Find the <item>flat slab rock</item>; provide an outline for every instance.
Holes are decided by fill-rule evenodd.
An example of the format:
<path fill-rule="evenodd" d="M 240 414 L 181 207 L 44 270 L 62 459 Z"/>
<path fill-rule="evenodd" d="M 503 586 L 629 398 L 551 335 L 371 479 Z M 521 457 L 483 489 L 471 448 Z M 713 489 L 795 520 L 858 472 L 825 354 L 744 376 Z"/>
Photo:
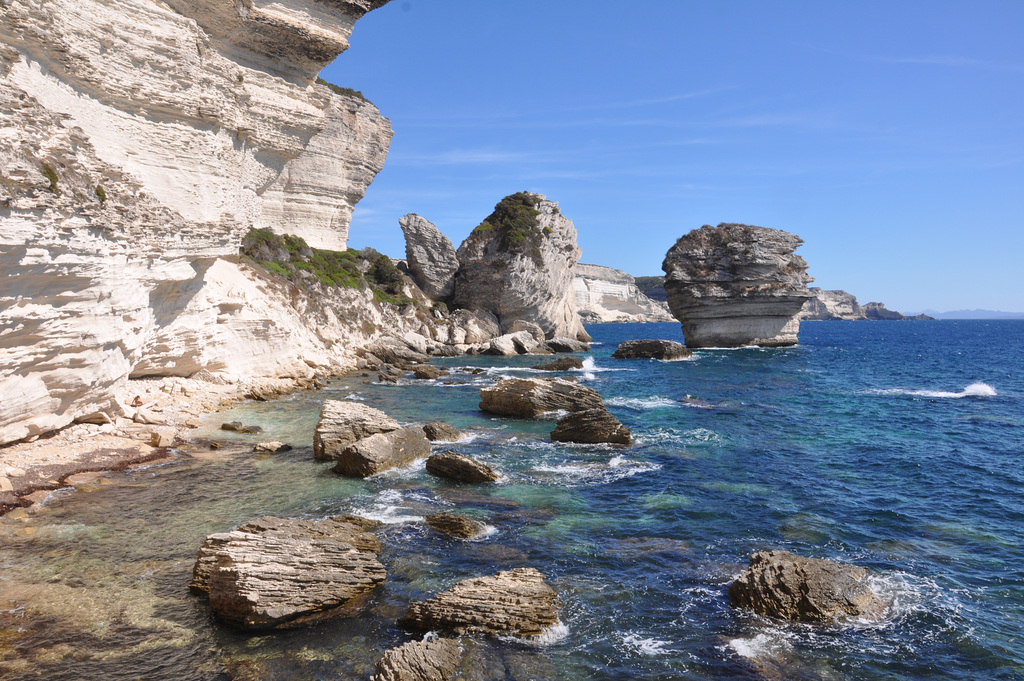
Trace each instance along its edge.
<path fill-rule="evenodd" d="M 338 456 L 333 470 L 340 474 L 357 477 L 367 477 L 390 469 L 404 466 L 416 460 L 430 456 L 430 443 L 421 427 L 413 426 L 382 433 L 378 433 L 362 439 L 345 448 Z"/>
<path fill-rule="evenodd" d="M 692 355 L 692 351 L 682 344 L 674 341 L 655 339 L 630 340 L 619 345 L 611 357 L 622 359 L 648 359 L 671 360 L 688 358 Z"/>
<path fill-rule="evenodd" d="M 583 361 L 577 357 L 561 357 L 549 363 L 540 365 L 536 365 L 530 368 L 537 370 L 550 371 L 570 371 L 583 369 Z"/>
<path fill-rule="evenodd" d="M 887 605 L 868 587 L 868 571 L 861 567 L 820 559 L 802 557 L 785 551 L 763 551 L 754 554 L 746 571 L 730 585 L 729 593 L 732 606 L 750 608 L 759 614 L 777 618 L 810 622 L 824 622 L 863 617 L 873 619 L 881 617 Z"/>
<path fill-rule="evenodd" d="M 499 475 L 487 465 L 476 461 L 466 456 L 453 451 L 442 453 L 431 455 L 426 461 L 426 469 L 428 473 L 435 476 L 467 483 L 481 483 L 498 481 Z"/>
<path fill-rule="evenodd" d="M 551 439 L 558 442 L 632 444 L 631 430 L 625 426 L 603 407 L 570 413 L 559 420 L 556 427 L 550 434 Z"/>
<path fill-rule="evenodd" d="M 592 389 L 569 381 L 553 379 L 526 379 L 513 378 L 501 380 L 496 386 L 482 389 L 480 407 L 482 411 L 498 415 L 522 418 L 531 418 L 546 412 L 562 410 L 573 412 L 603 407 L 603 401 L 600 395 Z"/>
<path fill-rule="evenodd" d="M 402 624 L 409 628 L 428 631 L 440 630 L 458 633 L 479 633 L 525 637 L 536 636 L 558 623 L 557 608 L 558 599 L 556 593 L 545 583 L 543 574 L 532 567 L 499 572 L 495 576 L 468 579 L 458 583 L 453 588 L 426 601 L 411 604 Z"/>
<path fill-rule="evenodd" d="M 323 405 L 319 421 L 314 432 L 314 457 L 319 460 L 337 459 L 344 450 L 357 441 L 378 433 L 390 432 L 400 428 L 399 423 L 383 412 L 356 401 L 326 400 Z"/>
<path fill-rule="evenodd" d="M 326 619 L 356 615 L 361 611 L 373 589 L 384 581 L 387 573 L 375 555 L 380 549 L 378 539 L 368 531 L 378 524 L 352 515 L 318 521 L 269 517 L 249 522 L 230 532 L 209 535 L 199 551 L 190 587 L 194 592 L 207 594 L 218 620 L 245 630 L 290 628 Z"/>
<path fill-rule="evenodd" d="M 463 655 L 458 641 L 448 638 L 437 638 L 432 640 L 410 641 L 399 647 L 386 651 L 375 667 L 376 672 L 370 681 L 447 681 L 453 678 Z"/>

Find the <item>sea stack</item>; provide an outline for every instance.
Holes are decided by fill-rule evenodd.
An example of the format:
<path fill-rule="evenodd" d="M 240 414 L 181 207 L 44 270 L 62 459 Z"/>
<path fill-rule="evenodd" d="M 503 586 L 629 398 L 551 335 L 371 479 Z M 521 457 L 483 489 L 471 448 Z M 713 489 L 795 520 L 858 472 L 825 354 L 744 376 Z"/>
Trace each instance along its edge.
<path fill-rule="evenodd" d="M 557 203 L 548 200 L 542 195 L 519 191 L 501 200 L 490 215 L 466 238 L 457 251 L 460 268 L 455 278 L 454 306 L 474 311 L 489 311 L 497 317 L 503 333 L 509 333 L 516 321 L 527 321 L 538 325 L 548 339 L 559 336 L 585 341 L 590 340 L 579 318 L 573 286 L 576 265 L 581 253 L 574 224 L 560 213 Z"/>
<path fill-rule="evenodd" d="M 706 225 L 685 235 L 669 250 L 663 263 L 666 274 L 665 288 L 671 312 L 682 324 L 686 345 L 691 348 L 700 347 L 784 346 L 796 344 L 799 327 L 798 315 L 806 300 L 813 296 L 806 285 L 813 279 L 806 274 L 807 263 L 793 251 L 804 242 L 798 236 L 784 231 L 749 225 L 724 223 L 714 227 Z"/>

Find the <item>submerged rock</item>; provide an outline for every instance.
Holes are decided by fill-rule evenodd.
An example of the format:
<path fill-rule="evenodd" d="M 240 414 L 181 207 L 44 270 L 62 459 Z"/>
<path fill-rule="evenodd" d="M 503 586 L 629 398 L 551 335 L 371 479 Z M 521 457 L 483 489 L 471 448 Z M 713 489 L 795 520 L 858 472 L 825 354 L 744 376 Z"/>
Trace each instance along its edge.
<path fill-rule="evenodd" d="M 474 539 L 486 533 L 486 526 L 478 521 L 459 515 L 447 513 L 439 513 L 426 516 L 425 520 L 430 527 L 444 534 L 464 539 Z"/>
<path fill-rule="evenodd" d="M 414 367 L 413 372 L 415 379 L 430 380 L 444 377 L 448 377 L 452 374 L 448 371 L 428 364 Z"/>
<path fill-rule="evenodd" d="M 560 410 L 579 411 L 603 407 L 603 402 L 599 394 L 592 389 L 572 382 L 555 379 L 524 379 L 512 378 L 502 380 L 495 386 L 481 389 L 480 410 L 494 414 L 522 418 L 531 418 L 543 413 Z"/>
<path fill-rule="evenodd" d="M 806 300 L 813 296 L 806 286 L 813 279 L 806 274 L 807 263 L 793 252 L 803 241 L 795 235 L 779 230 L 747 225 L 722 223 L 716 227 L 706 225 L 685 235 L 669 250 L 663 263 L 666 274 L 665 288 L 672 314 L 681 322 L 687 347 L 783 346 L 796 344 L 799 327 L 798 315 Z"/>
<path fill-rule="evenodd" d="M 558 353 L 566 353 L 587 352 L 591 349 L 589 342 L 572 339 L 564 337 L 554 337 L 546 341 L 545 345 L 551 352 Z"/>
<path fill-rule="evenodd" d="M 582 443 L 599 443 L 632 444 L 631 431 L 603 407 L 570 413 L 559 420 L 555 429 L 550 433 L 552 441 Z"/>
<path fill-rule="evenodd" d="M 341 455 L 342 451 L 357 441 L 375 434 L 395 431 L 401 426 L 396 421 L 381 411 L 355 401 L 326 400 L 323 405 L 319 421 L 314 432 L 314 457 L 320 460 L 336 459 Z"/>
<path fill-rule="evenodd" d="M 374 554 L 380 550 L 378 539 L 366 531 L 376 525 L 373 521 L 347 516 L 317 521 L 268 517 L 249 522 L 230 532 L 209 535 L 199 551 L 193 572 L 192 591 L 207 594 L 217 619 L 240 628 L 250 630 L 288 628 L 335 617 L 353 616 L 362 609 L 370 592 L 386 578 L 385 570 Z"/>
<path fill-rule="evenodd" d="M 358 477 L 367 477 L 389 469 L 404 466 L 417 459 L 427 457 L 430 452 L 430 444 L 421 427 L 398 428 L 385 433 L 378 433 L 362 439 L 345 448 L 337 457 L 337 462 L 333 469 L 336 473 Z"/>
<path fill-rule="evenodd" d="M 549 363 L 540 365 L 536 365 L 530 368 L 537 370 L 550 371 L 569 371 L 583 369 L 583 361 L 576 357 L 561 357 Z"/>
<path fill-rule="evenodd" d="M 460 440 L 465 435 L 453 427 L 443 422 L 431 422 L 423 425 L 423 430 L 426 437 L 433 442 L 454 442 Z"/>
<path fill-rule="evenodd" d="M 689 358 L 692 354 L 692 350 L 675 341 L 655 339 L 643 339 L 626 341 L 618 346 L 612 357 L 622 359 L 647 359 L 670 360 Z"/>
<path fill-rule="evenodd" d="M 407 642 L 399 647 L 386 651 L 375 667 L 376 672 L 370 681 L 446 681 L 453 679 L 462 657 L 461 648 L 458 641 L 448 638 L 436 638 L 429 640 Z"/>
<path fill-rule="evenodd" d="M 258 453 L 274 453 L 291 451 L 292 447 L 285 443 L 278 441 L 266 441 L 257 443 L 252 450 Z"/>
<path fill-rule="evenodd" d="M 868 586 L 868 572 L 864 568 L 821 559 L 801 557 L 785 551 L 763 551 L 754 554 L 746 571 L 730 585 L 729 593 L 732 606 L 750 608 L 759 614 L 778 618 L 811 622 L 824 622 L 856 617 L 878 618 L 885 610 L 885 604 Z"/>
<path fill-rule="evenodd" d="M 589 339 L 578 316 L 573 288 L 574 268 L 580 255 L 573 223 L 560 214 L 556 203 L 546 200 L 543 195 L 522 192 L 505 197 L 494 210 L 466 239 L 457 251 L 460 267 L 455 280 L 454 305 L 461 308 L 490 311 L 497 317 L 503 332 L 509 332 L 516 321 L 521 320 L 537 324 L 546 337 L 564 336 Z"/>
<path fill-rule="evenodd" d="M 444 301 L 449 299 L 454 291 L 455 274 L 460 266 L 453 243 L 436 228 L 431 222 L 416 214 L 407 214 L 398 220 L 406 241 L 406 257 L 412 278 L 428 297 L 436 301 Z"/>
<path fill-rule="evenodd" d="M 451 451 L 443 453 L 431 455 L 426 461 L 426 469 L 429 474 L 439 477 L 470 483 L 495 482 L 500 477 L 490 467 L 461 454 Z"/>
<path fill-rule="evenodd" d="M 413 629 L 450 631 L 456 633 L 478 633 L 510 635 L 521 637 L 538 636 L 545 629 L 557 624 L 557 594 L 545 583 L 543 574 L 532 567 L 500 572 L 492 577 L 473 578 L 459 582 L 450 590 L 425 601 L 411 604 L 401 624 Z"/>

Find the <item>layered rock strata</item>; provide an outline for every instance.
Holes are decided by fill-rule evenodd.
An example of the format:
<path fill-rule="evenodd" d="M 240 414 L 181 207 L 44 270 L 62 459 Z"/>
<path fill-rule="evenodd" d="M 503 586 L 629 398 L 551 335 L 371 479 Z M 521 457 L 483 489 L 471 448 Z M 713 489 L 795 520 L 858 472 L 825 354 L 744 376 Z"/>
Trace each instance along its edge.
<path fill-rule="evenodd" d="M 543 575 L 532 567 L 500 572 L 492 577 L 473 578 L 458 583 L 453 588 L 426 601 L 411 604 L 402 625 L 419 630 L 439 630 L 457 633 L 481 633 L 527 637 L 540 635 L 545 629 L 558 624 L 557 607 L 558 599 L 556 593 L 545 583 Z"/>
<path fill-rule="evenodd" d="M 424 434 L 432 442 L 455 442 L 463 438 L 464 434 L 453 427 L 443 422 L 431 422 L 423 425 Z"/>
<path fill-rule="evenodd" d="M 440 513 L 426 516 L 425 520 L 430 527 L 437 531 L 447 535 L 463 539 L 475 539 L 485 534 L 486 526 L 478 521 L 459 515 L 448 513 Z"/>
<path fill-rule="evenodd" d="M 391 469 L 405 466 L 418 459 L 426 458 L 430 453 L 430 444 L 421 427 L 412 426 L 372 435 L 359 440 L 342 450 L 333 469 L 338 474 L 357 477 L 367 477 Z"/>
<path fill-rule="evenodd" d="M 746 571 L 729 586 L 730 600 L 733 606 L 750 608 L 759 614 L 778 618 L 811 622 L 825 622 L 857 617 L 879 618 L 885 610 L 885 603 L 869 588 L 867 571 L 863 568 L 821 559 L 807 558 L 784 551 L 763 551 L 754 554 Z"/>
<path fill-rule="evenodd" d="M 187 376 L 203 369 L 227 373 L 232 380 L 250 376 L 310 376 L 315 366 L 342 368 L 347 330 L 366 324 L 327 319 L 328 337 L 319 336 L 318 319 L 304 321 L 293 291 L 271 300 L 246 268 L 218 259 L 236 255 L 242 237 L 253 225 L 304 236 L 311 245 L 344 249 L 352 209 L 384 162 L 391 135 L 390 123 L 368 101 L 315 83 L 316 74 L 346 48 L 355 21 L 381 0 L 325 0 L 231 3 L 196 0 L 102 2 L 98 0 L 8 1 L 0 3 L 0 281 L 0 326 L 7 329 L 0 355 L 0 443 L 38 435 L 92 413 L 120 414 L 118 395 L 129 375 Z M 350 301 L 368 308 L 366 298 Z"/>
<path fill-rule="evenodd" d="M 469 483 L 479 483 L 494 482 L 499 479 L 498 474 L 490 467 L 462 454 L 452 451 L 431 455 L 426 461 L 426 469 L 429 474 L 439 477 Z"/>
<path fill-rule="evenodd" d="M 458 641 L 448 638 L 434 638 L 421 641 L 410 641 L 396 648 L 386 651 L 375 667 L 375 673 L 370 681 L 445 681 L 455 678 L 456 671 L 462 658 L 462 652 Z"/>
<path fill-rule="evenodd" d="M 431 222 L 416 214 L 408 214 L 398 220 L 406 240 L 406 258 L 411 275 L 421 289 L 431 298 L 438 301 L 445 301 L 451 298 L 455 284 L 455 276 L 459 268 L 459 263 L 456 251 L 450 240 L 439 231 Z"/>
<path fill-rule="evenodd" d="M 854 295 L 841 290 L 824 290 L 812 286 L 809 290 L 814 296 L 806 301 L 799 315 L 801 320 L 813 321 L 828 320 L 862 320 L 867 318 L 862 308 Z"/>
<path fill-rule="evenodd" d="M 685 235 L 669 250 L 663 263 L 666 274 L 665 288 L 672 313 L 681 322 L 687 347 L 783 346 L 796 344 L 799 327 L 798 312 L 811 295 L 806 284 L 812 280 L 805 272 L 808 264 L 793 252 L 803 241 L 795 235 L 779 230 L 740 224 L 721 224 L 716 227 L 704 226 Z"/>
<path fill-rule="evenodd" d="M 496 415 L 523 418 L 532 418 L 544 413 L 562 410 L 573 412 L 604 407 L 602 397 L 592 389 L 570 381 L 554 379 L 525 379 L 512 378 L 504 379 L 495 386 L 481 389 L 480 410 Z"/>
<path fill-rule="evenodd" d="M 672 322 L 674 318 L 665 302 L 651 299 L 638 289 L 635 278 L 625 272 L 604 266 L 584 264 L 576 264 L 573 285 L 577 308 L 582 319 L 589 323 L 614 322 Z"/>
<path fill-rule="evenodd" d="M 523 192 L 507 197 L 497 204 L 493 213 L 466 238 L 457 251 L 460 267 L 455 280 L 454 305 L 460 308 L 489 311 L 496 316 L 503 332 L 508 332 L 516 321 L 521 320 L 537 324 L 548 338 L 559 336 L 589 340 L 578 315 L 573 287 L 574 269 L 581 252 L 577 245 L 575 228 L 572 222 L 560 214 L 557 203 L 549 201 L 542 195 Z"/>
<path fill-rule="evenodd" d="M 194 591 L 207 594 L 218 619 L 242 629 L 253 630 L 293 627 L 324 619 L 358 614 L 371 591 L 386 578 L 385 570 L 375 556 L 380 549 L 376 537 L 366 531 L 374 526 L 373 522 L 351 516 L 320 521 L 289 520 L 269 517 L 248 523 L 230 532 L 210 535 L 199 550 L 191 587 Z"/>

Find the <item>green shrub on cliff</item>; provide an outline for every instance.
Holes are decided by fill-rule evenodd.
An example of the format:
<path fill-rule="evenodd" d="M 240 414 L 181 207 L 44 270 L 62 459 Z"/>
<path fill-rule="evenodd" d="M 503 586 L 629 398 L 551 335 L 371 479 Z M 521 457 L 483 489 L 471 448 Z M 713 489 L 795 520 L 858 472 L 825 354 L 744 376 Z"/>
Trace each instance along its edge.
<path fill-rule="evenodd" d="M 313 279 L 328 287 L 340 286 L 361 290 L 372 289 L 376 300 L 400 305 L 414 302 L 403 293 L 404 277 L 388 256 L 379 253 L 373 249 L 337 251 L 311 248 L 301 237 L 290 235 L 279 235 L 267 229 L 254 229 L 243 238 L 240 253 L 242 257 L 275 274 L 285 277 L 300 286 L 308 285 Z"/>
<path fill-rule="evenodd" d="M 541 228 L 537 220 L 540 212 L 537 208 L 540 200 L 540 196 L 527 192 L 518 192 L 503 198 L 496 206 L 491 214 L 473 230 L 473 234 L 480 237 L 493 230 L 500 237 L 499 249 L 531 257 L 539 266 L 543 266 L 543 257 L 539 247 L 540 239 L 551 234 L 550 228 Z"/>
<path fill-rule="evenodd" d="M 335 93 L 340 95 L 358 98 L 359 99 L 365 102 L 370 102 L 360 91 L 343 87 L 331 83 L 317 76 L 316 83 L 327 87 Z"/>

